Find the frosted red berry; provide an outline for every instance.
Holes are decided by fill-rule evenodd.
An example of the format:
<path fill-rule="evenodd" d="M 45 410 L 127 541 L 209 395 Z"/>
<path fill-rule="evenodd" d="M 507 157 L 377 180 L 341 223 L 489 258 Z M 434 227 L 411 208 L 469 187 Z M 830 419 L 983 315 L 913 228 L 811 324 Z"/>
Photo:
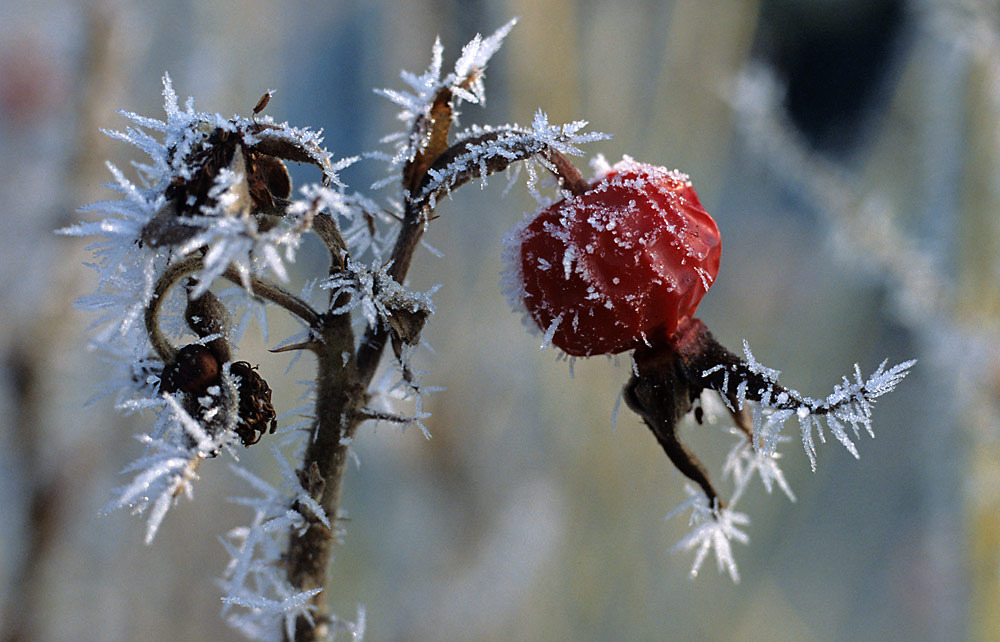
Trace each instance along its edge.
<path fill-rule="evenodd" d="M 518 289 L 528 313 L 553 344 L 572 356 L 621 353 L 674 333 L 680 320 L 691 316 L 717 276 L 722 246 L 717 225 L 701 205 L 686 174 L 624 159 L 579 195 L 560 201 L 536 214 L 515 236 L 517 254 L 513 259 L 519 282 Z"/>

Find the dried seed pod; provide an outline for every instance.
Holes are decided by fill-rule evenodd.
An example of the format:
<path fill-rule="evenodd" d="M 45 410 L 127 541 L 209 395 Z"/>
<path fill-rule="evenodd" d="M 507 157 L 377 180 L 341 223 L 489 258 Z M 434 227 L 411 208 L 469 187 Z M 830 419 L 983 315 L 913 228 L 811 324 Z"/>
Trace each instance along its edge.
<path fill-rule="evenodd" d="M 277 426 L 275 411 L 271 402 L 271 390 L 266 382 L 247 361 L 239 361 L 231 364 L 230 369 L 231 375 L 238 378 L 239 416 L 235 430 L 246 447 L 258 442 L 264 433 L 274 433 Z"/>
<path fill-rule="evenodd" d="M 189 176 L 176 176 L 166 190 L 167 200 L 177 203 L 180 217 L 198 216 L 202 211 L 203 206 L 215 206 L 217 198 L 210 195 L 220 172 L 226 168 L 245 175 L 245 163 L 239 137 L 223 129 L 214 129 L 203 141 L 187 154 L 184 160 L 185 165 L 193 170 Z M 172 148 L 170 153 L 177 153 Z"/>
<path fill-rule="evenodd" d="M 291 195 L 292 186 L 290 175 L 284 162 L 277 158 L 251 151 L 247 151 L 248 169 L 251 193 L 260 208 L 273 197 L 288 199 Z M 265 189 L 269 195 L 264 194 Z"/>
<path fill-rule="evenodd" d="M 182 391 L 201 395 L 211 386 L 219 383 L 220 365 L 218 359 L 207 347 L 199 344 L 192 344 L 183 347 L 178 351 L 174 361 L 166 365 L 161 376 L 160 391 L 164 393 L 172 393 Z"/>

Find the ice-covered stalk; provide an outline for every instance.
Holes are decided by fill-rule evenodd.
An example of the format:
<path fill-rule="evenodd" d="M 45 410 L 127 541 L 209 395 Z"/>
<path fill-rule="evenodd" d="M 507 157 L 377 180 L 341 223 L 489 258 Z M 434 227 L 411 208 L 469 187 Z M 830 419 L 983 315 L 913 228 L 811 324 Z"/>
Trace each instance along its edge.
<path fill-rule="evenodd" d="M 530 128 L 507 127 L 487 130 L 476 128 L 458 134 L 454 142 L 449 141 L 458 100 L 482 101 L 482 69 L 513 23 L 485 39 L 473 41 L 465 50 L 452 75 L 439 79 L 440 50 L 436 48 L 430 76 L 414 86 L 431 99 L 422 105 L 420 96 L 386 91 L 388 96 L 410 110 L 410 132 L 396 157 L 403 159 L 400 175 L 404 199 L 401 225 L 385 267 L 375 272 L 359 271 L 333 227 L 316 226 L 331 252 L 331 306 L 324 323 L 313 329 L 318 338 L 309 345 L 318 357 L 316 435 L 307 447 L 299 477 L 328 515 L 337 516 L 350 442 L 360 423 L 369 419 L 395 420 L 392 416 L 368 409 L 368 391 L 387 343 L 391 341 L 407 384 L 417 388 L 405 356 L 406 348 L 416 345 L 430 311 L 429 303 L 404 293 L 403 285 L 416 248 L 441 197 L 471 180 L 502 172 L 515 163 L 535 160 L 551 171 L 571 191 L 581 189 L 582 178 L 565 154 L 578 152 L 576 144 L 604 137 L 598 134 L 578 135 L 585 122 L 554 128 L 540 112 Z M 291 585 L 302 592 L 325 586 L 332 544 L 336 534 L 314 528 L 304 531 L 293 527 L 286 559 Z M 372 296 L 382 296 L 355 353 L 348 314 L 356 304 L 358 281 L 370 282 Z M 314 610 L 297 618 L 295 641 L 320 639 L 327 627 L 322 592 L 310 597 Z"/>
<path fill-rule="evenodd" d="M 674 465 L 704 491 L 710 506 L 725 506 L 711 483 L 704 466 L 677 438 L 678 424 L 690 411 L 705 389 L 719 392 L 738 425 L 751 438 L 755 449 L 773 454 L 777 445 L 778 432 L 785 420 L 794 416 L 798 418 L 807 452 L 815 468 L 815 449 L 811 437 L 813 428 L 823 432 L 818 418 L 823 418 L 831 431 L 856 458 L 859 454 L 844 427 L 851 426 L 856 437 L 861 426 L 872 436 L 871 407 L 877 398 L 895 387 L 915 362 L 907 361 L 886 371 L 883 364 L 867 381 L 857 372 L 854 383 L 847 380 L 826 398 L 820 400 L 808 398 L 777 383 L 778 372 L 760 365 L 746 347 L 746 358 L 739 357 L 720 344 L 700 320 L 689 318 L 682 321 L 675 333 L 666 337 L 656 337 L 651 345 L 641 347 L 634 352 L 635 369 L 624 390 L 624 400 L 648 425 Z M 747 424 L 749 402 L 770 412 L 752 414 Z"/>

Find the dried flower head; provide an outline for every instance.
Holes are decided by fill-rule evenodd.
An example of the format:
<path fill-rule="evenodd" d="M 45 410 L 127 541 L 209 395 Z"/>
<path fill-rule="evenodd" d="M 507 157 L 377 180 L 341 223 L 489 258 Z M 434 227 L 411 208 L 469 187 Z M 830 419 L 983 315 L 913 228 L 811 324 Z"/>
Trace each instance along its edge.
<path fill-rule="evenodd" d="M 274 433 L 277 426 L 275 411 L 271 402 L 271 390 L 264 378 L 247 361 L 237 361 L 230 365 L 230 374 L 238 380 L 238 418 L 234 429 L 246 447 L 258 442 L 264 433 Z"/>

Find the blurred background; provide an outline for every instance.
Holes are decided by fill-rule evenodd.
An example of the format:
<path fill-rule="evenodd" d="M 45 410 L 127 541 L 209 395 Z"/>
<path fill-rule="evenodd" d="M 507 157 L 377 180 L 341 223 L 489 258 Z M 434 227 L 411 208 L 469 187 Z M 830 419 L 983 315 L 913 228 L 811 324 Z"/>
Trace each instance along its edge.
<path fill-rule="evenodd" d="M 684 498 L 682 481 L 641 421 L 623 409 L 613 427 L 612 412 L 629 371 L 628 358 L 577 360 L 571 369 L 511 314 L 498 286 L 501 237 L 535 204 L 520 186 L 503 195 L 502 176 L 483 189 L 465 188 L 440 207 L 426 241 L 445 255 L 420 254 L 410 273 L 419 291 L 441 283 L 421 360 L 425 384 L 446 387 L 429 401 L 431 439 L 386 425 L 361 429 L 344 501 L 350 519 L 328 591 L 336 613 L 350 619 L 363 603 L 372 640 L 1000 640 L 1000 307 L 997 131 L 1000 118 L 1000 14 L 995 2 L 874 0 L 638 1 L 535 0 L 311 2 L 4 0 L 0 8 L 0 519 L 0 639 L 57 641 L 238 640 L 220 619 L 218 578 L 228 560 L 217 537 L 251 519 L 250 511 L 225 501 L 243 489 L 224 463 L 202 466 L 194 502 L 180 501 L 149 548 L 143 545 L 144 522 L 122 513 L 99 515 L 126 464 L 141 453 L 142 422 L 116 414 L 108 398 L 91 403 L 105 366 L 87 347 L 88 320 L 71 303 L 93 289 L 85 242 L 51 233 L 79 218 L 76 208 L 109 196 L 105 159 L 125 168 L 140 156 L 97 131 L 127 125 L 116 108 L 162 118 L 161 74 L 169 70 L 180 98 L 192 95 L 199 110 L 247 114 L 265 90 L 277 90 L 266 111 L 278 120 L 325 130 L 327 146 L 340 158 L 371 150 L 396 126 L 394 106 L 370 90 L 400 86 L 399 69 L 423 72 L 436 34 L 445 43 L 446 68 L 470 38 L 521 18 L 487 72 L 487 108 L 465 107 L 463 123 L 528 122 L 540 106 L 554 123 L 582 119 L 615 138 L 587 147 L 616 161 L 622 154 L 687 171 L 725 238 L 722 271 L 698 313 L 724 345 L 737 350 L 745 338 L 763 364 L 782 370 L 784 383 L 813 396 L 825 395 L 858 361 L 866 375 L 882 361 L 921 360 L 904 384 L 875 407 L 876 440 L 861 437 L 857 462 L 836 442 L 821 447 L 814 474 L 790 424 L 783 466 L 798 502 L 753 486 L 738 508 L 751 515 L 750 545 L 733 547 L 743 581 L 735 586 L 708 561 L 697 579 L 688 579 L 691 554 L 669 552 L 687 523 L 662 517 Z M 293 329 L 275 313 L 267 339 L 253 331 L 238 357 L 261 363 L 279 409 L 292 407 L 313 366 L 306 358 L 285 376 L 288 359 L 264 352 Z M 682 432 L 716 477 L 733 439 L 720 426 L 688 426 Z M 248 449 L 241 459 L 264 478 L 278 478 L 267 449 Z M 381 176 L 382 167 L 365 161 L 343 175 L 358 190 Z M 318 244 L 301 254 L 299 278 L 325 269 Z M 297 183 L 318 178 L 298 167 Z"/>

